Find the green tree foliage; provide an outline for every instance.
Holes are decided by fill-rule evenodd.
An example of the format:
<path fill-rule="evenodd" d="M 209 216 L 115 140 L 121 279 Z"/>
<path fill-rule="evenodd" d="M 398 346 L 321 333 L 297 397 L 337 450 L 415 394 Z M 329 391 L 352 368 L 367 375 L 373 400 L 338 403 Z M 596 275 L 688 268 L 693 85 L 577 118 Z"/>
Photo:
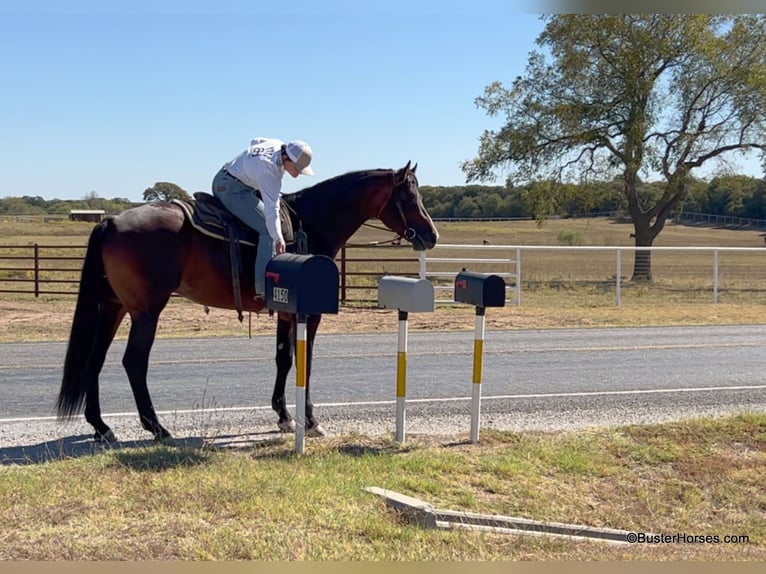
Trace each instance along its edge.
<path fill-rule="evenodd" d="M 146 189 L 143 194 L 144 201 L 169 201 L 173 199 L 179 199 L 188 201 L 191 199 L 188 193 L 182 187 L 170 182 L 157 182 L 151 187 Z"/>
<path fill-rule="evenodd" d="M 567 192 L 556 196 L 556 204 L 552 206 L 540 206 L 534 202 L 547 196 L 538 188 L 554 185 L 550 182 L 539 182 L 517 187 L 482 186 L 478 185 L 436 187 L 424 186 L 420 188 L 426 205 L 434 218 L 480 217 L 485 218 L 530 218 L 541 209 L 550 209 L 552 214 L 561 217 L 571 217 L 615 214 L 620 217 L 627 215 L 627 203 L 622 192 L 623 184 L 618 176 L 610 181 L 596 181 L 562 186 Z M 761 219 L 766 219 L 766 180 L 742 175 L 716 176 L 709 181 L 690 178 L 687 188 L 687 196 L 677 211 L 693 212 Z M 38 196 L 0 197 L 0 215 L 68 214 L 71 209 L 102 209 L 109 214 L 116 214 L 132 206 L 131 201 L 125 198 L 106 199 L 90 193 L 80 200 L 45 199 Z M 657 200 L 665 188 L 662 182 L 641 183 L 638 187 L 638 201 L 643 205 Z"/>
<path fill-rule="evenodd" d="M 0 198 L 0 214 L 11 215 L 24 215 L 67 214 L 74 209 L 102 209 L 109 214 L 116 214 L 132 206 L 132 202 L 125 198 L 106 199 L 95 196 L 88 196 L 80 200 L 65 200 L 57 199 L 47 200 L 40 197 L 21 196 L 23 197 L 10 197 Z"/>
<path fill-rule="evenodd" d="M 670 214 L 686 197 L 692 171 L 712 161 L 755 150 L 763 152 L 766 139 L 766 15 L 611 14 L 583 15 L 545 15 L 546 25 L 536 43 L 549 53 L 531 52 L 524 77 L 517 77 L 508 89 L 498 82 L 489 85 L 475 103 L 492 116 L 503 115 L 506 121 L 501 130 L 483 132 L 477 157 L 461 166 L 470 181 L 492 180 L 500 168 L 508 169 L 513 183 L 546 182 L 531 191 L 543 196 L 530 201 L 539 217 L 560 206 L 569 191 L 560 182 L 620 179 L 628 212 L 635 228 L 636 246 L 651 246 Z M 651 251 L 637 251 L 633 279 L 651 280 Z M 641 184 L 641 176 L 660 175 L 662 184 L 651 189 Z"/>
<path fill-rule="evenodd" d="M 759 209 L 752 210 L 756 205 L 752 201 L 759 187 L 762 187 L 762 182 L 742 175 L 727 175 L 713 178 L 708 187 L 708 191 L 703 211 L 706 213 L 750 217 L 759 217 L 748 214 Z M 745 208 L 745 201 L 749 202 L 750 209 Z"/>

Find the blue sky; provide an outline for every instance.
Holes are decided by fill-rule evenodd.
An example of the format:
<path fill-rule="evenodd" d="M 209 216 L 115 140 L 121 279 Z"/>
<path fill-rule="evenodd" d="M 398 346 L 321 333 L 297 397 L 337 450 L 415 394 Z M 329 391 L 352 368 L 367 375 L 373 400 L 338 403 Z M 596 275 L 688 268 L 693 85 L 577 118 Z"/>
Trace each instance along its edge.
<path fill-rule="evenodd" d="M 363 2 L 245 2 L 241 1 L 131 2 L 129 7 L 102 2 L 37 0 L 0 8 L 0 134 L 0 196 L 27 195 L 77 200 L 94 191 L 101 197 L 141 200 L 143 191 L 158 181 L 171 181 L 190 191 L 208 190 L 214 173 L 257 136 L 307 140 L 314 149 L 314 177 L 285 178 L 285 191 L 292 191 L 348 171 L 381 167 L 399 168 L 409 160 L 417 162 L 420 185 L 458 185 L 466 182 L 459 163 L 476 155 L 480 133 L 500 125 L 473 104 L 486 85 L 497 80 L 508 84 L 525 70 L 527 56 L 543 26 L 537 13 L 524 13 L 525 2 L 487 1 L 472 3 L 442 0 L 411 3 L 394 0 L 370 6 Z"/>

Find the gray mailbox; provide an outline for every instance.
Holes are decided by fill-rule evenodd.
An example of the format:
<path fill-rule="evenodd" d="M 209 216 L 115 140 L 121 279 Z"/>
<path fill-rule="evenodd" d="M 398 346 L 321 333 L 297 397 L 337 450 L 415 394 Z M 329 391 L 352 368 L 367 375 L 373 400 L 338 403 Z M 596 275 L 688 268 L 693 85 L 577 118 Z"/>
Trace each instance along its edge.
<path fill-rule="evenodd" d="M 490 307 L 501 307 L 505 306 L 505 283 L 503 279 L 496 275 L 490 275 L 462 270 L 455 278 L 454 293 L 454 300 L 458 302 L 468 303 L 481 308 Z"/>
<path fill-rule="evenodd" d="M 385 276 L 380 279 L 378 287 L 378 307 L 410 312 L 434 312 L 434 289 L 432 284 L 429 280 L 395 276 Z"/>
<path fill-rule="evenodd" d="M 307 314 L 338 313 L 339 274 L 335 262 L 328 257 L 321 255 L 302 255 L 285 253 L 276 256 L 269 261 L 266 268 L 266 304 L 269 309 L 299 314 Z"/>

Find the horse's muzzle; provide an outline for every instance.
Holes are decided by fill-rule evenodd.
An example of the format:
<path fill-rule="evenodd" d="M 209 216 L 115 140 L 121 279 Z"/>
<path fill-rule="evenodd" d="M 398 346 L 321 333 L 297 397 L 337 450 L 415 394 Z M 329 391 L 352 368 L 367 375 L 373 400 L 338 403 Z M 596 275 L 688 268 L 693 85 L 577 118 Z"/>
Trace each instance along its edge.
<path fill-rule="evenodd" d="M 411 229 L 407 230 L 413 232 L 413 236 L 404 238 L 411 242 L 414 250 L 419 251 L 423 251 L 431 249 L 435 246 L 438 240 L 438 232 L 429 232 L 425 234 L 420 234 Z"/>

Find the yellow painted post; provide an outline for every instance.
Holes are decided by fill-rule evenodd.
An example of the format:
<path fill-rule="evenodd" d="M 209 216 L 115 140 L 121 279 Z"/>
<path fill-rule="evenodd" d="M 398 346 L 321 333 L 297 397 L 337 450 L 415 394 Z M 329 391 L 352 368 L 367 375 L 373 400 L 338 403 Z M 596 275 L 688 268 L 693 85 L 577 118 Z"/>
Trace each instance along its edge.
<path fill-rule="evenodd" d="M 400 310 L 398 314 L 399 320 L 397 365 L 396 420 L 396 441 L 402 443 L 405 441 L 405 429 L 406 387 L 407 365 L 408 327 L 408 312 Z"/>
<path fill-rule="evenodd" d="M 483 373 L 483 353 L 485 334 L 485 308 L 476 306 L 474 346 L 473 367 L 472 401 L 470 438 L 472 443 L 478 443 L 479 436 L 481 401 L 481 385 Z"/>
<path fill-rule="evenodd" d="M 307 328 L 305 315 L 299 314 L 297 318 L 296 345 L 296 417 L 295 452 L 298 454 L 303 454 L 305 449 L 305 425 L 306 403 L 307 355 Z"/>

